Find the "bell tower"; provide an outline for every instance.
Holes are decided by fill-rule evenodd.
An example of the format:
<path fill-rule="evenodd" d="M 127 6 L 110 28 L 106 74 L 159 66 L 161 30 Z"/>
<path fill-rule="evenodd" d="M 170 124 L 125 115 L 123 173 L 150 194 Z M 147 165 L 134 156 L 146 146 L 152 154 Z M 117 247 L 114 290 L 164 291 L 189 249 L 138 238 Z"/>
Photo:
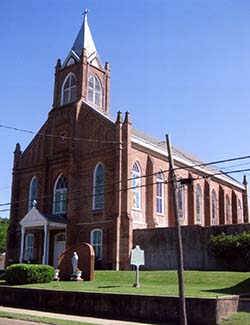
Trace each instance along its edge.
<path fill-rule="evenodd" d="M 110 69 L 108 61 L 103 65 L 99 56 L 89 27 L 87 17 L 88 11 L 86 8 L 83 15 L 83 23 L 70 51 L 63 63 L 58 59 L 55 69 L 54 95 L 53 104 L 53 108 L 68 106 L 81 101 L 86 103 L 95 109 L 107 115 L 109 114 L 110 73 Z"/>

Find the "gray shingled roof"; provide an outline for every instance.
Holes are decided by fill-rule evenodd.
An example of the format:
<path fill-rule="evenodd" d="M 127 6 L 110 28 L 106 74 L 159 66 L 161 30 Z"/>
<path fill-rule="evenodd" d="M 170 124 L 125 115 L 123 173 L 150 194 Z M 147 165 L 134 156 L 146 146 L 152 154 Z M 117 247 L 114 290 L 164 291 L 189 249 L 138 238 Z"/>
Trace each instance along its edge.
<path fill-rule="evenodd" d="M 153 146 L 157 149 L 160 149 L 165 151 L 167 156 L 167 146 L 165 142 L 149 135 L 136 128 L 132 128 L 132 136 L 133 136 L 152 146 Z M 180 149 L 176 147 L 172 147 L 173 152 L 173 156 L 181 159 L 189 165 L 199 165 L 203 163 L 200 159 L 193 155 L 184 151 L 184 150 Z M 201 166 L 201 167 L 204 172 L 208 172 L 208 174 L 214 173 L 213 174 L 223 172 L 212 165 L 207 165 L 205 166 Z M 225 179 L 231 183 L 232 181 L 237 183 L 238 185 L 242 187 L 242 184 L 238 181 L 231 177 L 225 174 L 222 174 Z"/>

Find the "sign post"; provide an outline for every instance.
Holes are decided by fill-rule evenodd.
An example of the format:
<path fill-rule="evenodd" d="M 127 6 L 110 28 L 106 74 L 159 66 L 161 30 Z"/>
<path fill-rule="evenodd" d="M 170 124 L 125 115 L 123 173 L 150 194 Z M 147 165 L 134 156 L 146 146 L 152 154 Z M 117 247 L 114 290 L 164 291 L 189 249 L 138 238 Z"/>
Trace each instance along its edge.
<path fill-rule="evenodd" d="M 131 265 L 135 265 L 136 267 L 136 280 L 133 286 L 137 288 L 141 287 L 140 286 L 139 279 L 139 266 L 145 264 L 144 257 L 144 250 L 141 250 L 139 245 L 135 245 L 137 246 L 133 249 L 132 248 L 131 257 Z"/>

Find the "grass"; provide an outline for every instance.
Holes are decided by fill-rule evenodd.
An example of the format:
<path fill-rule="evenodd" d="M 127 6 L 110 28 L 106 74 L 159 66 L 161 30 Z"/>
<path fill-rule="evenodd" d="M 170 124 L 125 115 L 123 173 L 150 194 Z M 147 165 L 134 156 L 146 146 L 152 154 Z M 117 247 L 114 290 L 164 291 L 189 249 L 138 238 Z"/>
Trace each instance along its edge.
<path fill-rule="evenodd" d="M 239 312 L 234 314 L 228 319 L 223 321 L 220 325 L 250 325 L 250 314 L 246 312 Z"/>
<path fill-rule="evenodd" d="M 35 322 L 40 323 L 50 324 L 55 325 L 94 325 L 92 322 L 91 324 L 89 323 L 73 321 L 62 320 L 60 319 L 55 319 L 46 317 L 34 316 L 22 314 L 5 312 L 1 311 L 0 312 L 0 317 L 2 318 L 6 318 L 22 320 Z M 95 325 L 99 325 L 97 324 L 96 324 Z"/>
<path fill-rule="evenodd" d="M 95 279 L 91 282 L 75 282 L 71 281 L 65 282 L 61 281 L 48 283 L 23 285 L 21 287 L 71 291 L 94 292 L 123 293 L 154 295 L 178 295 L 177 275 L 177 271 L 140 271 L 140 288 L 134 288 L 133 285 L 135 281 L 135 271 L 95 271 Z M 243 295 L 250 294 L 250 272 L 231 272 L 185 271 L 185 293 L 187 297 L 212 297 L 226 295 L 234 295 L 232 294 Z"/>

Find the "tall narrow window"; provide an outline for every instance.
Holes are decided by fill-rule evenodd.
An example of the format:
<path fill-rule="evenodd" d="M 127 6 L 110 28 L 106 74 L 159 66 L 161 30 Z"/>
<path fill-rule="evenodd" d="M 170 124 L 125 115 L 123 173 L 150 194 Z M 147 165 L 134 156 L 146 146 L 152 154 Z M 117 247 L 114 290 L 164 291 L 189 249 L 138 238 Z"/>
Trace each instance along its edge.
<path fill-rule="evenodd" d="M 102 257 L 102 230 L 100 229 L 95 229 L 91 231 L 91 244 L 93 247 L 95 254 L 95 258 L 97 259 L 101 259 Z"/>
<path fill-rule="evenodd" d="M 215 190 L 213 190 L 212 193 L 212 225 L 216 225 L 217 223 L 217 199 Z"/>
<path fill-rule="evenodd" d="M 101 84 L 97 76 L 96 75 L 92 75 L 89 77 L 88 84 L 88 101 L 100 107 L 102 103 L 102 89 Z"/>
<path fill-rule="evenodd" d="M 199 184 L 197 184 L 196 189 L 196 223 L 201 224 L 202 218 L 202 192 L 201 188 Z"/>
<path fill-rule="evenodd" d="M 228 195 L 226 195 L 225 205 L 226 219 L 226 224 L 230 224 L 230 216 L 231 218 L 230 213 L 230 200 Z"/>
<path fill-rule="evenodd" d="M 64 105 L 75 101 L 76 99 L 76 89 L 77 91 L 76 83 L 76 79 L 75 77 L 71 72 L 66 78 L 63 84 L 62 89 L 61 105 Z"/>
<path fill-rule="evenodd" d="M 178 211 L 178 215 L 180 219 L 184 219 L 184 207 L 185 209 L 184 204 L 184 189 L 183 185 L 181 185 L 178 187 L 177 194 L 177 201 Z"/>
<path fill-rule="evenodd" d="M 242 204 L 241 200 L 239 198 L 238 200 L 238 222 L 240 223 L 244 223 L 243 217 Z"/>
<path fill-rule="evenodd" d="M 25 260 L 30 261 L 32 261 L 34 257 L 34 235 L 32 234 L 28 234 L 26 235 L 25 246 Z"/>
<path fill-rule="evenodd" d="M 29 190 L 29 201 L 28 210 L 30 210 L 34 205 L 35 207 L 36 203 L 38 195 L 38 181 L 36 177 L 33 177 L 30 183 Z"/>
<path fill-rule="evenodd" d="M 55 214 L 59 214 L 66 213 L 67 209 L 67 190 L 68 186 L 66 178 L 62 175 L 60 175 L 55 184 L 54 190 L 53 205 L 53 213 Z"/>
<path fill-rule="evenodd" d="M 138 163 L 134 163 L 132 170 L 132 208 L 136 209 L 140 209 L 141 205 L 140 203 L 141 197 L 141 171 Z"/>
<path fill-rule="evenodd" d="M 100 162 L 96 167 L 94 173 L 94 179 L 93 198 L 93 209 L 103 209 L 104 207 L 104 168 L 102 164 Z"/>
<path fill-rule="evenodd" d="M 163 214 L 164 208 L 164 177 L 162 173 L 158 173 L 156 179 L 156 210 L 158 214 Z"/>

